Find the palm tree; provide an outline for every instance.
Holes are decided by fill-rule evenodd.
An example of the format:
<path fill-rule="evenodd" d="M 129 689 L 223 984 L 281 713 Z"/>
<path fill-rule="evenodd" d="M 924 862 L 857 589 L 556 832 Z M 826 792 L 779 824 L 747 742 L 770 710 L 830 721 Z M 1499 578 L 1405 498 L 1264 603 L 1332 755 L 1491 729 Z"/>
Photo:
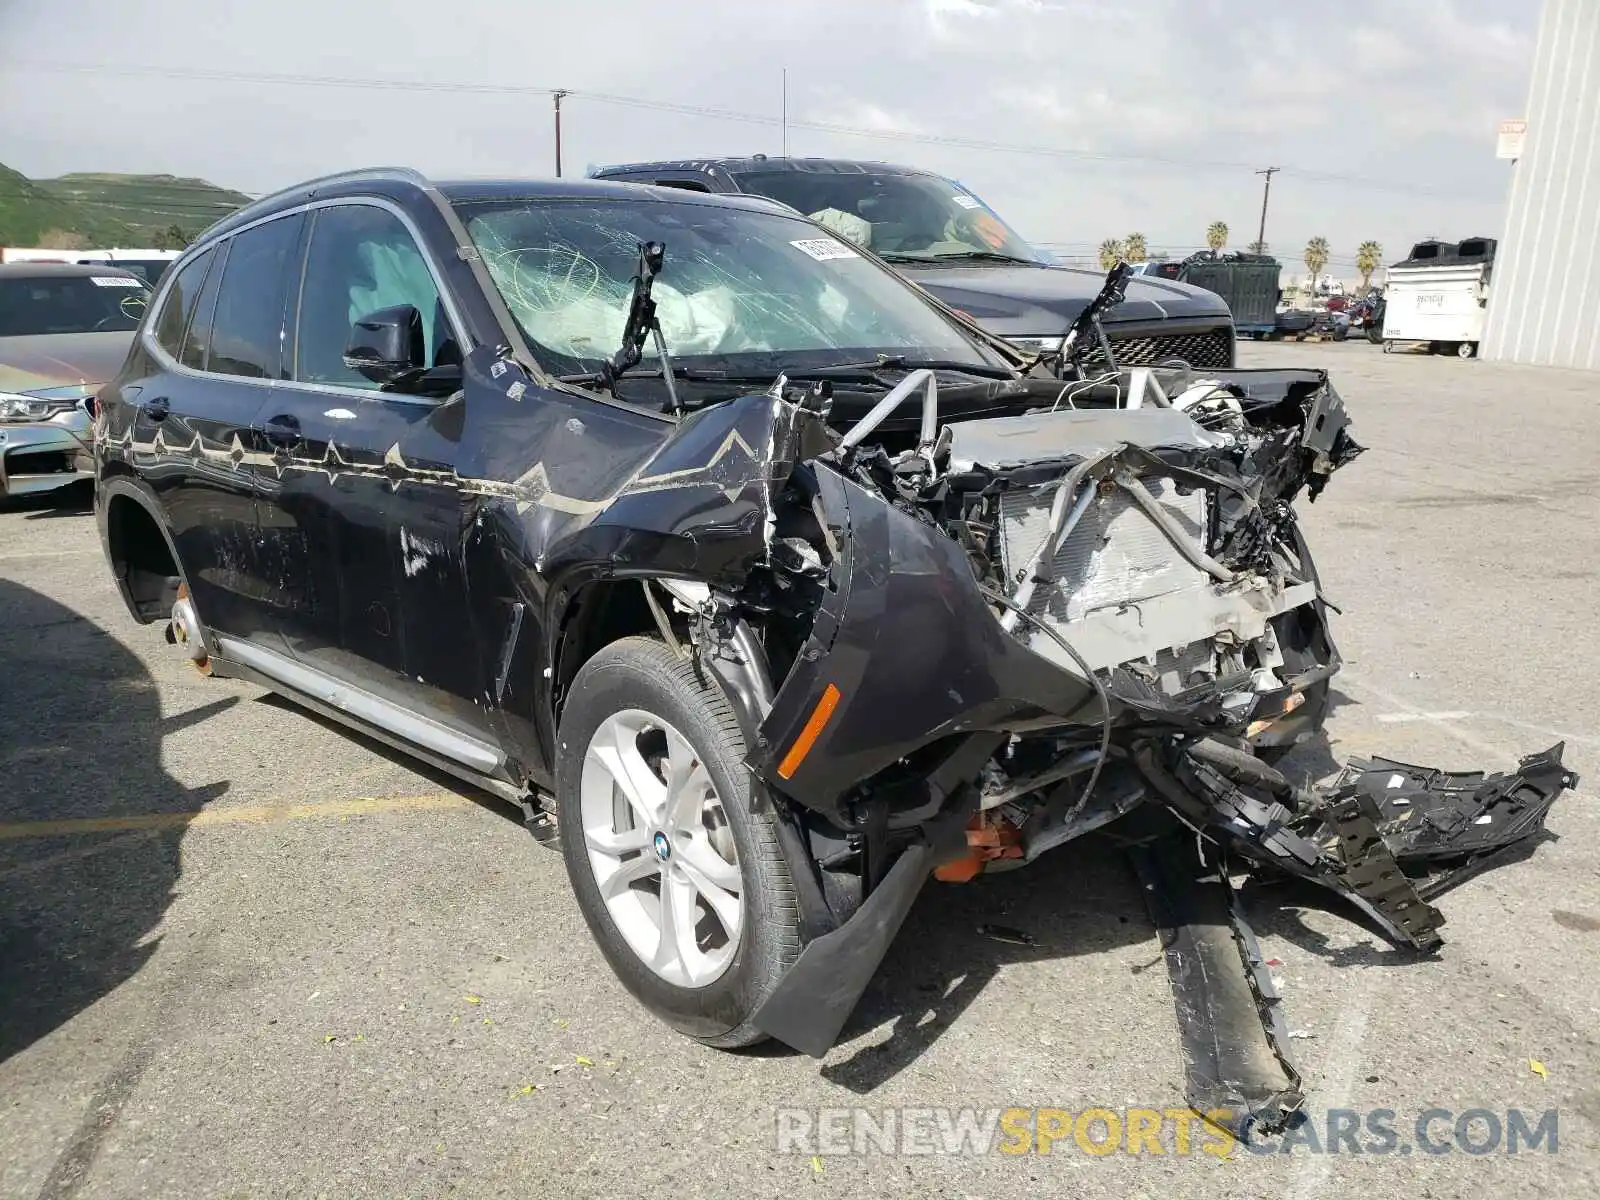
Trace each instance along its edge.
<path fill-rule="evenodd" d="M 1356 254 L 1355 264 L 1361 275 L 1361 289 L 1364 294 L 1369 289 L 1371 276 L 1381 263 L 1382 249 L 1380 242 L 1368 240 L 1361 243 Z"/>
<path fill-rule="evenodd" d="M 1268 253 L 1268 245 L 1263 241 L 1258 240 L 1250 242 L 1247 248 L 1249 252 L 1253 254 L 1264 255 Z"/>
<path fill-rule="evenodd" d="M 1147 261 L 1149 256 L 1146 238 L 1142 233 L 1135 232 L 1127 236 L 1123 244 L 1123 255 L 1129 263 L 1138 263 Z"/>
<path fill-rule="evenodd" d="M 1124 252 L 1123 244 L 1115 239 L 1107 239 L 1101 243 L 1098 252 L 1099 262 L 1102 270 L 1109 270 L 1122 260 Z"/>
<path fill-rule="evenodd" d="M 1308 242 L 1303 255 L 1303 260 L 1307 266 L 1310 274 L 1309 291 L 1314 296 L 1317 277 L 1329 259 L 1329 249 L 1327 240 L 1321 236 L 1311 238 Z"/>
<path fill-rule="evenodd" d="M 1229 229 L 1226 223 L 1219 220 L 1211 223 L 1206 230 L 1206 242 L 1212 253 L 1216 254 L 1226 245 L 1229 234 Z"/>

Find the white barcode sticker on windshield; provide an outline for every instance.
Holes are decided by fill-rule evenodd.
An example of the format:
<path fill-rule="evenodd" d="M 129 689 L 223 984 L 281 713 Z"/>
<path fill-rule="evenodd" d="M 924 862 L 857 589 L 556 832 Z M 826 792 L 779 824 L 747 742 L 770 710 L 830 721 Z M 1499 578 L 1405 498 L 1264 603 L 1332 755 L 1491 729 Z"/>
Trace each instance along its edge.
<path fill-rule="evenodd" d="M 818 261 L 825 261 L 855 258 L 859 256 L 855 251 L 839 242 L 829 239 L 820 238 L 818 239 L 805 239 L 790 241 L 792 246 Z"/>
<path fill-rule="evenodd" d="M 145 286 L 139 279 L 133 277 L 111 276 L 91 276 L 91 281 L 95 286 L 106 287 L 141 288 Z"/>
<path fill-rule="evenodd" d="M 963 193 L 956 193 L 953 197 L 955 203 L 964 208 L 969 209 L 977 209 L 983 207 L 982 203 L 974 197 Z"/>

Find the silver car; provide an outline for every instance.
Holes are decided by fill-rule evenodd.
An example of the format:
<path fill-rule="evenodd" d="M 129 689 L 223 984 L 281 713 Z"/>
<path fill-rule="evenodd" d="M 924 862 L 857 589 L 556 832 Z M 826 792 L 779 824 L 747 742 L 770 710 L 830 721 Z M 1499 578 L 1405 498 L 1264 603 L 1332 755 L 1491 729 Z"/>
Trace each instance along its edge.
<path fill-rule="evenodd" d="M 97 390 L 118 372 L 151 294 L 146 281 L 131 272 L 103 265 L 29 263 L 0 266 L 0 496 L 23 496 L 50 492 L 93 476 L 90 437 L 92 401 Z"/>

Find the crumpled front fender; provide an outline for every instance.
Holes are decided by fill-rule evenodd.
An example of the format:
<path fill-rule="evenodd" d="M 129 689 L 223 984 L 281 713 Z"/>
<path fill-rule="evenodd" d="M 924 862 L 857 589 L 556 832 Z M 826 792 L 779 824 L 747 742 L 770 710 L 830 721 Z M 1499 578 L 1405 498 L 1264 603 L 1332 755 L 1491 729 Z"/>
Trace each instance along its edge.
<path fill-rule="evenodd" d="M 1100 721 L 1093 685 L 1045 660 L 1003 632 L 978 587 L 964 551 L 955 541 L 820 463 L 815 470 L 821 505 L 837 551 L 829 584 L 805 646 L 780 689 L 747 762 L 761 779 L 805 806 L 831 814 L 846 790 L 942 737 L 1005 727 L 1030 718 L 1077 712 L 1086 724 Z"/>

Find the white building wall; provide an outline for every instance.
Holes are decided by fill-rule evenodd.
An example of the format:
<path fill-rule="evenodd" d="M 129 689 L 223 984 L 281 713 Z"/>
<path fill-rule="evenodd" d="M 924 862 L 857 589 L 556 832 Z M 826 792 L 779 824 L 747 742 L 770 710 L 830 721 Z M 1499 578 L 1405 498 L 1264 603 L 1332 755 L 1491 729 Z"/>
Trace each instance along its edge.
<path fill-rule="evenodd" d="M 1533 61 L 1523 157 L 1515 163 L 1505 230 L 1496 252 L 1481 353 L 1484 358 L 1544 365 L 1600 369 L 1600 148 L 1600 0 L 1545 0 Z"/>

